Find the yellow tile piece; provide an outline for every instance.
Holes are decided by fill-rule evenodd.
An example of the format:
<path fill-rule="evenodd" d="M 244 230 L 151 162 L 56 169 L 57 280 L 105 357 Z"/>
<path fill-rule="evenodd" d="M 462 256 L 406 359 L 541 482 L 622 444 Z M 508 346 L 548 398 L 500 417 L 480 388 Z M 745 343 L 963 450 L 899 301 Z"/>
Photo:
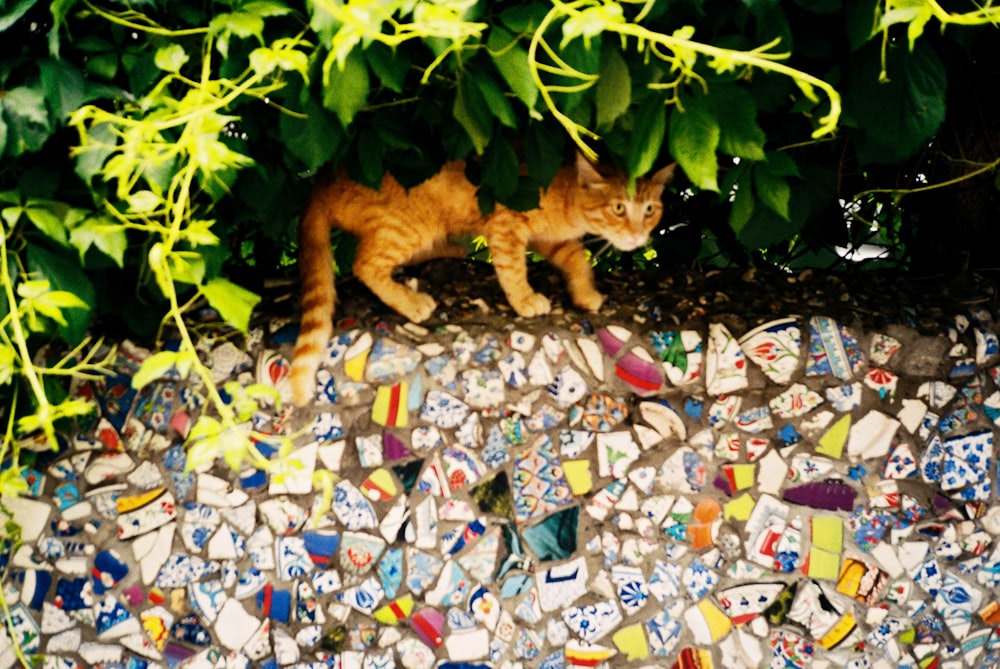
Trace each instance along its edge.
<path fill-rule="evenodd" d="M 361 485 L 361 489 L 368 497 L 374 501 L 388 501 L 395 497 L 398 491 L 395 481 L 389 471 L 384 468 L 379 468 L 371 473 Z"/>
<path fill-rule="evenodd" d="M 809 550 L 808 563 L 808 576 L 812 578 L 833 580 L 839 578 L 840 568 L 840 553 L 828 551 L 814 546 Z"/>
<path fill-rule="evenodd" d="M 709 629 L 713 643 L 717 642 L 724 638 L 730 632 L 732 625 L 730 618 L 720 609 L 708 599 L 702 599 L 697 606 L 704 618 Z"/>
<path fill-rule="evenodd" d="M 752 496 L 748 492 L 728 502 L 724 506 L 724 516 L 725 520 L 730 520 L 745 521 L 749 518 L 756 503 Z"/>
<path fill-rule="evenodd" d="M 116 500 L 116 506 L 118 513 L 123 514 L 138 509 L 152 501 L 162 494 L 165 490 L 164 486 L 141 493 L 125 497 L 121 497 Z"/>
<path fill-rule="evenodd" d="M 645 659 L 649 654 L 649 648 L 643 628 L 643 624 L 635 624 L 620 629 L 613 635 L 612 640 L 619 651 L 625 654 L 628 661 Z"/>
<path fill-rule="evenodd" d="M 820 516 L 810 519 L 812 545 L 826 551 L 839 554 L 843 548 L 843 522 L 841 518 L 834 516 Z"/>
<path fill-rule="evenodd" d="M 344 370 L 346 375 L 352 380 L 358 382 L 362 381 L 366 364 L 370 352 L 370 348 L 364 350 L 357 355 L 344 361 Z"/>
<path fill-rule="evenodd" d="M 590 461 L 586 459 L 581 459 L 577 460 L 569 460 L 563 461 L 563 472 L 570 486 L 572 494 L 577 495 L 584 495 L 591 491 L 593 484 L 592 476 L 590 470 Z"/>
<path fill-rule="evenodd" d="M 839 420 L 820 438 L 819 443 L 815 449 L 816 453 L 825 455 L 837 459 L 841 457 L 848 437 L 851 425 L 851 418 L 850 414 L 846 414 Z"/>
<path fill-rule="evenodd" d="M 751 487 L 755 484 L 756 477 L 755 476 L 756 466 L 752 464 L 737 464 L 730 467 L 733 474 L 733 480 L 736 491 L 745 490 Z"/>
<path fill-rule="evenodd" d="M 412 595 L 405 595 L 374 611 L 372 615 L 378 621 L 390 625 L 396 625 L 402 620 L 408 618 L 414 607 L 414 601 Z"/>
<path fill-rule="evenodd" d="M 375 399 L 372 406 L 372 421 L 379 425 L 394 427 L 405 427 L 408 422 L 407 399 L 408 383 L 402 382 L 393 386 L 381 386 L 377 389 Z"/>

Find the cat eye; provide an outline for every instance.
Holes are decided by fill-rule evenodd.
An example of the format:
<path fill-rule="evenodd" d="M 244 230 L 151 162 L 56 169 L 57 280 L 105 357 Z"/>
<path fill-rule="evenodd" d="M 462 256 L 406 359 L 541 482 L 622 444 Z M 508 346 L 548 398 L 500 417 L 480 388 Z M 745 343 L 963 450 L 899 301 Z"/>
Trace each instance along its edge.
<path fill-rule="evenodd" d="M 614 214 L 617 215 L 624 215 L 626 208 L 623 202 L 614 202 L 611 207 Z"/>
<path fill-rule="evenodd" d="M 655 210 L 655 208 L 653 204 L 647 204 L 645 208 L 645 212 L 644 212 L 646 216 L 650 216 L 654 214 Z"/>

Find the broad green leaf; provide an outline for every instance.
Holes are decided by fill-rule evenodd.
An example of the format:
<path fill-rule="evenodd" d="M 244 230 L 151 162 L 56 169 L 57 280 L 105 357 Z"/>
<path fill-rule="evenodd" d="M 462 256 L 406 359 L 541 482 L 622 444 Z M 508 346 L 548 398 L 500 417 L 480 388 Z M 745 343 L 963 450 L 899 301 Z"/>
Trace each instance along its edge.
<path fill-rule="evenodd" d="M 612 46 L 602 50 L 602 58 L 600 74 L 596 89 L 596 122 L 598 132 L 611 127 L 617 118 L 627 111 L 631 102 L 631 78 L 628 67 L 617 47 Z"/>
<path fill-rule="evenodd" d="M 708 100 L 720 129 L 719 149 L 728 155 L 755 161 L 765 160 L 764 147 L 766 135 L 756 121 L 757 108 L 753 98 L 747 90 L 736 86 L 719 84 L 711 89 Z"/>
<path fill-rule="evenodd" d="M 45 98 L 41 89 L 24 86 L 7 89 L 0 98 L 0 115 L 5 118 L 7 128 L 6 151 L 7 155 L 16 156 L 39 150 L 48 138 L 53 130 L 46 107 Z"/>
<path fill-rule="evenodd" d="M 34 276 L 42 277 L 49 285 L 51 291 L 59 291 L 73 295 L 76 299 L 61 296 L 56 298 L 56 306 L 67 305 L 62 315 L 66 322 L 65 327 L 60 323 L 59 335 L 67 342 L 76 343 L 84 339 L 90 324 L 91 312 L 96 302 L 96 294 L 92 283 L 80 265 L 77 254 L 73 250 L 57 248 L 50 249 L 37 244 L 28 245 L 27 253 L 28 269 Z"/>
<path fill-rule="evenodd" d="M 81 148 L 75 152 L 75 172 L 85 183 L 89 184 L 92 178 L 100 173 L 105 162 L 114 151 L 117 143 L 113 128 L 110 123 L 99 123 L 86 126 L 86 136 L 82 143 Z"/>
<path fill-rule="evenodd" d="M 534 110 L 539 94 L 538 88 L 532 80 L 527 50 L 520 46 L 516 36 L 497 24 L 491 29 L 487 44 L 487 49 L 501 75 L 511 90 L 525 105 L 529 110 Z"/>
<path fill-rule="evenodd" d="M 257 295 L 223 278 L 216 278 L 199 287 L 199 292 L 205 296 L 211 306 L 218 311 L 224 320 L 244 333 L 248 331 L 250 317 L 253 309 L 259 302 L 261 298 Z"/>
<path fill-rule="evenodd" d="M 771 172 L 766 163 L 755 165 L 754 174 L 754 189 L 758 197 L 763 204 L 776 213 L 784 220 L 790 220 L 789 211 L 789 205 L 791 194 L 790 186 L 785 178 Z"/>
<path fill-rule="evenodd" d="M 166 256 L 166 261 L 170 272 L 170 276 L 175 282 L 200 285 L 204 279 L 206 267 L 205 260 L 200 253 L 185 251 L 173 251 Z"/>
<path fill-rule="evenodd" d="M 410 59 L 399 50 L 395 50 L 380 42 L 374 42 L 364 50 L 364 55 L 369 66 L 383 86 L 396 93 L 403 93 L 406 76 L 410 68 Z"/>
<path fill-rule="evenodd" d="M 8 127 L 6 123 L 3 118 L 2 109 L 0 107 L 0 156 L 3 156 L 4 152 L 6 148 L 8 132 Z"/>
<path fill-rule="evenodd" d="M 640 177 L 648 172 L 659 157 L 663 142 L 666 126 L 666 107 L 660 98 L 654 96 L 647 99 L 637 111 L 629 145 L 627 160 L 627 170 L 630 178 Z"/>
<path fill-rule="evenodd" d="M 70 62 L 47 59 L 42 59 L 38 64 L 41 75 L 41 81 L 49 107 L 54 117 L 61 122 L 65 122 L 73 112 L 81 106 L 86 98 L 85 89 L 86 83 L 82 73 Z"/>
<path fill-rule="evenodd" d="M 507 98 L 500 87 L 490 76 L 481 73 L 473 77 L 491 114 L 507 127 L 516 128 L 518 124 L 517 118 Z"/>
<path fill-rule="evenodd" d="M 163 198 L 149 190 L 142 190 L 128 195 L 127 199 L 130 211 L 139 214 L 149 214 L 155 210 L 164 203 Z"/>
<path fill-rule="evenodd" d="M 189 57 L 182 46 L 176 43 L 172 43 L 157 50 L 154 59 L 155 65 L 161 70 L 172 73 L 177 73 L 189 61 Z"/>
<path fill-rule="evenodd" d="M 750 176 L 748 172 L 745 177 L 738 183 L 733 196 L 729 219 L 729 225 L 733 231 L 739 234 L 749 221 L 754 211 L 755 201 L 752 192 Z"/>
<path fill-rule="evenodd" d="M 244 11 L 238 11 L 230 13 L 219 13 L 210 21 L 209 28 L 212 34 L 216 36 L 216 47 L 223 58 L 228 58 L 229 38 L 233 36 L 244 38 L 256 37 L 262 39 L 264 24 L 263 17 Z"/>
<path fill-rule="evenodd" d="M 286 15 L 292 12 L 292 9 L 284 3 L 272 0 L 252 0 L 240 5 L 240 11 L 257 16 L 269 17 Z"/>
<path fill-rule="evenodd" d="M 485 119 L 489 116 L 477 87 L 470 81 L 468 76 L 459 76 L 455 101 L 453 107 L 453 114 L 465 130 L 472 142 L 477 154 L 481 156 L 492 135 L 492 129 Z"/>
<path fill-rule="evenodd" d="M 153 354 L 144 360 L 132 378 L 131 383 L 133 389 L 140 390 L 153 382 L 168 376 L 172 378 L 178 376 L 182 378 L 186 377 L 192 364 L 190 351 L 173 351 L 165 350 Z"/>
<path fill-rule="evenodd" d="M 937 131 L 945 117 L 948 78 L 945 68 L 929 40 L 920 40 L 911 53 L 902 44 L 890 43 L 887 48 L 887 69 L 889 81 L 880 83 L 881 61 L 880 45 L 874 42 L 859 53 L 844 95 L 844 106 L 855 127 L 859 158 L 864 163 L 894 163 L 909 157 L 924 148 Z"/>
<path fill-rule="evenodd" d="M 484 184 L 489 184 L 497 198 L 502 200 L 512 195 L 517 190 L 519 174 L 519 164 L 517 156 L 511 144 L 501 137 L 496 137 L 488 146 L 483 157 L 483 166 L 482 179 Z"/>
<path fill-rule="evenodd" d="M 308 56 L 303 52 L 291 49 L 275 49 L 268 47 L 260 47 L 253 50 L 249 57 L 250 66 L 257 74 L 266 75 L 277 69 L 297 72 L 308 80 Z"/>
<path fill-rule="evenodd" d="M 68 208 L 64 205 L 52 205 L 39 201 L 29 202 L 23 212 L 31 223 L 40 231 L 49 238 L 63 245 L 68 243 L 67 227 L 63 220 Z"/>
<path fill-rule="evenodd" d="M 1 4 L 3 10 L 0 14 L 0 33 L 4 32 L 13 25 L 28 11 L 36 4 L 38 0 L 19 0 L 10 5 L 6 1 Z"/>
<path fill-rule="evenodd" d="M 370 85 L 368 69 L 361 51 L 354 50 L 348 56 L 341 67 L 329 67 L 325 73 L 323 91 L 323 105 L 337 115 L 345 129 L 350 125 L 355 115 L 366 105 L 370 89 Z"/>
<path fill-rule="evenodd" d="M 107 217 L 93 217 L 85 220 L 70 230 L 69 241 L 70 245 L 77 249 L 82 264 L 88 250 L 92 247 L 96 248 L 102 253 L 112 259 L 119 268 L 124 268 L 124 254 L 127 247 L 127 237 L 124 227 Z"/>
<path fill-rule="evenodd" d="M 528 127 L 525 139 L 525 158 L 529 173 L 538 186 L 547 187 L 562 166 L 566 139 L 566 135 L 559 126 L 549 125 L 539 122 L 531 122 Z"/>
<path fill-rule="evenodd" d="M 670 115 L 669 143 L 671 155 L 676 159 L 694 185 L 703 190 L 718 191 L 717 173 L 718 167 L 716 152 L 720 139 L 720 129 L 718 123 L 704 103 L 697 98 L 684 100 L 684 111 L 675 108 Z"/>
<path fill-rule="evenodd" d="M 877 31 L 876 20 L 878 16 L 878 7 L 882 4 L 882 0 L 848 0 L 843 8 L 850 46 L 852 51 L 856 50 L 868 42 Z"/>
<path fill-rule="evenodd" d="M 570 16 L 563 24 L 563 37 L 559 48 L 563 48 L 577 37 L 582 37 L 585 45 L 589 48 L 593 38 L 600 35 L 611 26 L 619 25 L 625 22 L 622 6 L 617 3 L 606 3 L 589 7 Z"/>
<path fill-rule="evenodd" d="M 343 150 L 346 138 L 344 131 L 334 115 L 322 107 L 310 97 L 304 102 L 303 112 L 307 115 L 305 119 L 295 118 L 286 114 L 280 114 L 279 126 L 282 143 L 290 153 L 302 161 L 307 170 L 316 170 L 327 163 Z"/>
<path fill-rule="evenodd" d="M 774 175 L 786 177 L 795 177 L 800 178 L 801 176 L 798 166 L 793 159 L 787 152 L 781 151 L 767 152 L 766 160 L 768 171 Z"/>

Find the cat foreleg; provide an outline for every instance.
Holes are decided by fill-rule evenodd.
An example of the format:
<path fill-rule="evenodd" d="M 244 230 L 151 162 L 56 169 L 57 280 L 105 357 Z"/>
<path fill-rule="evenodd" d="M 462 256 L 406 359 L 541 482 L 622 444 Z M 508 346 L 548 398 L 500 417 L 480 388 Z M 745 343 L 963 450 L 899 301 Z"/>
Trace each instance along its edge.
<path fill-rule="evenodd" d="M 532 246 L 558 269 L 564 276 L 571 299 L 574 305 L 583 310 L 594 312 L 598 311 L 607 297 L 596 289 L 593 271 L 590 260 L 582 244 L 578 239 L 560 242 L 536 242 Z"/>
<path fill-rule="evenodd" d="M 487 236 L 493 259 L 494 268 L 499 282 L 507 297 L 509 303 L 520 316 L 531 317 L 547 314 L 551 311 L 551 304 L 548 298 L 534 291 L 527 280 L 527 242 L 524 237 L 513 233 L 512 226 L 498 226 Z"/>
<path fill-rule="evenodd" d="M 437 303 L 430 295 L 412 290 L 394 280 L 392 274 L 396 267 L 407 263 L 413 255 L 408 252 L 402 253 L 407 246 L 399 240 L 389 244 L 384 240 L 368 238 L 360 242 L 353 265 L 354 274 L 384 303 L 414 323 L 426 321 L 436 309 Z"/>

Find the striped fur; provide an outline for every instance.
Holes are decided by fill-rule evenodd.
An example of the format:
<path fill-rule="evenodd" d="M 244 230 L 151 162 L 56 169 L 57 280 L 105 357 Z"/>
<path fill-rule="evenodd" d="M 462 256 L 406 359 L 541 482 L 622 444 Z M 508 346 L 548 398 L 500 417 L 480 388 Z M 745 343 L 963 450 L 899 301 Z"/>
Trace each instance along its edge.
<path fill-rule="evenodd" d="M 446 164 L 439 173 L 407 192 L 388 174 L 377 192 L 342 177 L 316 185 L 300 224 L 299 260 L 302 286 L 302 318 L 291 369 L 293 400 L 300 407 L 314 399 L 315 377 L 330 337 L 336 296 L 329 234 L 334 225 L 356 236 L 359 242 L 352 272 L 387 305 L 415 323 L 431 317 L 437 303 L 428 295 L 408 288 L 392 279 L 392 271 L 401 265 L 442 257 L 463 257 L 465 248 L 448 240 L 455 237 L 484 234 L 491 249 L 495 269 L 510 304 L 520 316 L 534 316 L 549 313 L 549 299 L 535 292 L 527 282 L 526 248 L 532 248 L 550 260 L 565 276 L 571 299 L 577 307 L 596 312 L 605 298 L 596 289 L 589 258 L 579 240 L 587 233 L 603 237 L 621 250 L 632 250 L 645 244 L 662 216 L 661 193 L 673 174 L 674 164 L 662 169 L 647 180 L 639 180 L 632 197 L 627 192 L 627 180 L 621 175 L 603 176 L 579 154 L 575 165 L 565 166 L 541 195 L 539 209 L 519 213 L 500 206 L 484 220 L 479 211 L 475 187 L 465 179 L 463 161 Z"/>

